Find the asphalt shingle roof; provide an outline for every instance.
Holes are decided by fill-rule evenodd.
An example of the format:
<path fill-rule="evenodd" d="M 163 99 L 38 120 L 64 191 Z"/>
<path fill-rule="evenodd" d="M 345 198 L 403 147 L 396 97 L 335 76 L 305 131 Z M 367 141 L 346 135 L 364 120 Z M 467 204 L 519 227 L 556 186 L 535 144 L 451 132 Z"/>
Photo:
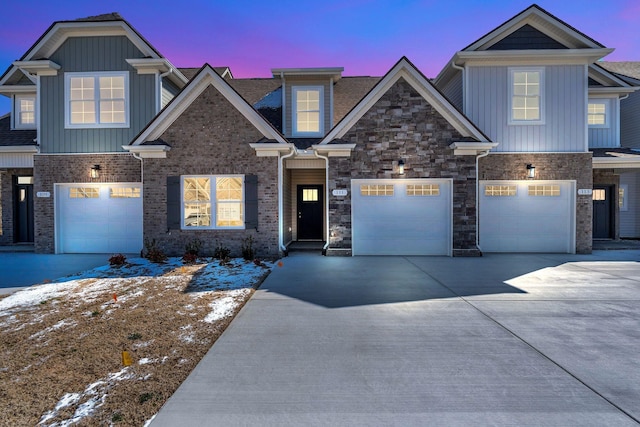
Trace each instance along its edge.
<path fill-rule="evenodd" d="M 636 79 L 640 79 L 640 61 L 613 62 L 603 61 L 595 63 L 609 71 Z"/>
<path fill-rule="evenodd" d="M 37 136 L 36 130 L 11 130 L 11 119 L 9 114 L 0 117 L 0 146 L 35 146 L 36 144 L 35 140 Z"/>

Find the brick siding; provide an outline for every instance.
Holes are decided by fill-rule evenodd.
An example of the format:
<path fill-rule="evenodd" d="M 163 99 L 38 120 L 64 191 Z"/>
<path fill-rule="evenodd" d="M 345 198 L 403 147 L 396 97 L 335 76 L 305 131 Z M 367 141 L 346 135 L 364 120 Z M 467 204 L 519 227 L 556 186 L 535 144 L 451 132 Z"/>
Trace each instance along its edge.
<path fill-rule="evenodd" d="M 29 168 L 22 168 L 18 169 L 5 169 L 0 172 L 0 245 L 10 245 L 14 244 L 14 196 L 13 191 L 14 181 L 14 177 L 19 176 L 31 176 L 34 172 Z"/>

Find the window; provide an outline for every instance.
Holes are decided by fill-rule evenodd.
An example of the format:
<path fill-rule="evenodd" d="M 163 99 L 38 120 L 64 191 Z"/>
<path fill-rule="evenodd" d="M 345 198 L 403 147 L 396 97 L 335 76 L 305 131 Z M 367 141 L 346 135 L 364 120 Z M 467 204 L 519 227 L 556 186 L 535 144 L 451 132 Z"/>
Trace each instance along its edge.
<path fill-rule="evenodd" d="M 293 98 L 293 134 L 296 136 L 322 136 L 324 124 L 323 109 L 323 96 L 324 91 L 322 86 L 300 86 L 292 88 Z"/>
<path fill-rule="evenodd" d="M 592 199 L 595 201 L 602 201 L 606 200 L 606 191 L 603 189 L 593 189 L 592 194 Z"/>
<path fill-rule="evenodd" d="M 318 189 L 303 189 L 302 201 L 305 202 L 314 202 L 318 201 Z"/>
<path fill-rule="evenodd" d="M 65 73 L 65 124 L 67 128 L 129 127 L 128 72 L 106 72 L 89 74 L 79 73 Z"/>
<path fill-rule="evenodd" d="M 493 197 L 494 196 L 516 196 L 517 190 L 516 185 L 485 185 L 485 196 Z"/>
<path fill-rule="evenodd" d="M 394 186 L 391 184 L 363 184 L 360 186 L 361 196 L 394 196 Z"/>
<path fill-rule="evenodd" d="M 626 184 L 620 184 L 618 192 L 619 196 L 619 200 L 618 202 L 620 211 L 628 211 L 628 203 L 627 199 L 628 191 L 628 185 Z"/>
<path fill-rule="evenodd" d="M 588 105 L 588 123 L 589 127 L 600 128 L 605 128 L 609 127 L 609 100 L 598 100 L 590 99 Z"/>
<path fill-rule="evenodd" d="M 528 196 L 560 196 L 560 185 L 529 185 L 528 190 Z"/>
<path fill-rule="evenodd" d="M 70 188 L 69 197 L 72 198 L 99 198 L 99 188 L 74 187 Z"/>
<path fill-rule="evenodd" d="M 440 193 L 440 186 L 437 184 L 408 184 L 406 188 L 406 192 L 407 196 L 438 196 Z"/>
<path fill-rule="evenodd" d="M 544 68 L 529 68 L 525 69 L 517 68 L 511 68 L 510 70 L 510 124 L 544 124 Z"/>
<path fill-rule="evenodd" d="M 14 114 L 14 129 L 34 129 L 36 126 L 35 95 L 15 95 Z"/>
<path fill-rule="evenodd" d="M 140 187 L 120 187 L 118 188 L 110 188 L 110 198 L 141 198 Z"/>
<path fill-rule="evenodd" d="M 222 228 L 244 228 L 244 221 L 243 176 L 190 176 L 182 178 L 182 220 L 183 228 L 213 229 Z"/>

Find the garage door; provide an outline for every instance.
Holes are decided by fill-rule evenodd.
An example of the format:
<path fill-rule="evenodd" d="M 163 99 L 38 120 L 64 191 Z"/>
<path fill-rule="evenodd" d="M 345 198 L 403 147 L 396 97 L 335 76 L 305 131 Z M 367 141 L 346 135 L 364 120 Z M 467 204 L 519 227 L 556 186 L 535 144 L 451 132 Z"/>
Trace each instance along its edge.
<path fill-rule="evenodd" d="M 406 180 L 352 180 L 352 249 L 354 255 L 449 255 L 451 251 L 451 180 L 408 179 Z"/>
<path fill-rule="evenodd" d="M 546 252 L 569 253 L 575 252 L 575 183 L 571 181 L 482 181 L 480 185 L 480 247 L 485 252 Z"/>
<path fill-rule="evenodd" d="M 57 238 L 57 252 L 62 253 L 139 253 L 143 246 L 142 239 L 142 201 L 140 184 L 60 184 L 56 186 Z"/>

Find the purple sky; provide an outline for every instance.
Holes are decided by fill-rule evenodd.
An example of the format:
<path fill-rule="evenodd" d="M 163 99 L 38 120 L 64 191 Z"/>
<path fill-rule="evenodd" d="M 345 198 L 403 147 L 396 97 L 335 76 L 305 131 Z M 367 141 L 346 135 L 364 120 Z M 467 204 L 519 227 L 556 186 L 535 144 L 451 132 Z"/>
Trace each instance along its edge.
<path fill-rule="evenodd" d="M 91 1 L 39 0 L 7 1 L 0 14 L 0 67 L 3 72 L 30 47 L 52 22 L 117 11 L 175 65 L 181 67 L 198 67 L 207 62 L 214 66 L 229 66 L 236 78 L 270 76 L 270 68 L 293 67 L 345 67 L 344 75 L 382 75 L 404 54 L 429 77 L 435 77 L 452 55 L 530 5 L 532 0 L 326 0 L 322 1 L 286 0 L 195 0 L 180 2 L 161 0 L 150 2 L 131 0 Z M 539 0 L 538 5 L 608 47 L 617 49 L 605 59 L 612 61 L 640 60 L 640 0 Z M 10 110 L 9 99 L 0 95 L 0 114 Z"/>

